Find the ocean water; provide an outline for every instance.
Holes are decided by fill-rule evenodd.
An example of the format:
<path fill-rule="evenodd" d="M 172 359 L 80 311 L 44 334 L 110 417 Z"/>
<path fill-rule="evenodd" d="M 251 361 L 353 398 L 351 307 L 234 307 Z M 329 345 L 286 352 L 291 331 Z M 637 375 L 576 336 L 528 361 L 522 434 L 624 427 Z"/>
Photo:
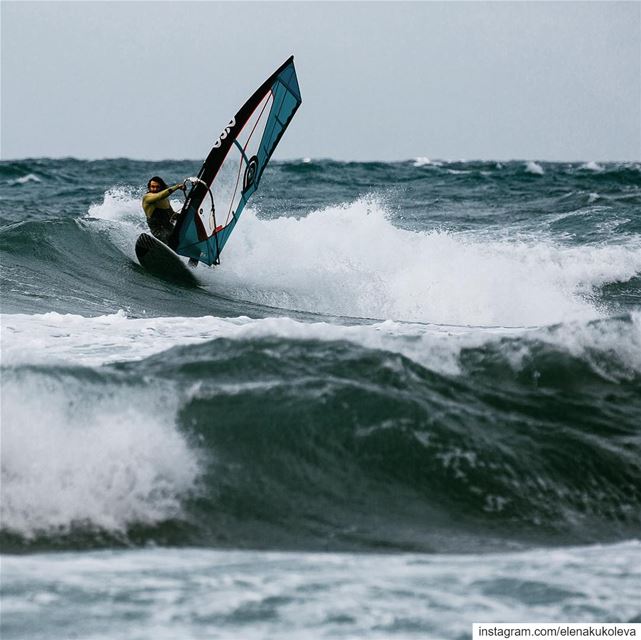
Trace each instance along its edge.
<path fill-rule="evenodd" d="M 641 620 L 641 169 L 640 163 L 440 162 L 419 158 L 399 163 L 347 163 L 312 159 L 271 163 L 215 268 L 197 267 L 201 286 L 192 289 L 152 276 L 139 266 L 133 243 L 146 226 L 139 202 L 151 174 L 177 181 L 198 171 L 199 161 L 45 160 L 0 161 L 1 340 L 1 634 L 3 639 L 98 638 L 432 638 L 457 640 L 471 636 L 472 622 L 624 622 Z"/>

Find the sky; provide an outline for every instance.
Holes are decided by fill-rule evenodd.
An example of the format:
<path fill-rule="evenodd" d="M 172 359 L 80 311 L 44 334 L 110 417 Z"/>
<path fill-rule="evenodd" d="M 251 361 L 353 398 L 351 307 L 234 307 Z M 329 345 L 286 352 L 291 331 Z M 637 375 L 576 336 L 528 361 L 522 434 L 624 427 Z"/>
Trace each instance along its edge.
<path fill-rule="evenodd" d="M 484 2 L 365 2 L 173 2 L 21 1 L 1 0 L 0 5 L 1 35 L 1 159 L 48 157 L 164 159 L 203 159 L 223 128 L 259 84 L 293 53 L 304 102 L 274 155 L 278 158 L 331 158 L 343 160 L 469 159 L 583 161 L 641 161 L 641 2 Z"/>

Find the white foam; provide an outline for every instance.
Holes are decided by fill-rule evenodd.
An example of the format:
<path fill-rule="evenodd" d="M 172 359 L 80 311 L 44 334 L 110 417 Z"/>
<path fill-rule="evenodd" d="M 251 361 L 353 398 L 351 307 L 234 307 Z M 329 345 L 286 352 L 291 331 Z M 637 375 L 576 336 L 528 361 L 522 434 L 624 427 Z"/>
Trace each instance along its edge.
<path fill-rule="evenodd" d="M 525 169 L 527 173 L 530 173 L 536 175 L 544 175 L 544 170 L 542 166 L 538 163 L 534 161 L 528 161 Z"/>
<path fill-rule="evenodd" d="M 142 209 L 141 201 L 143 193 L 141 189 L 125 186 L 118 186 L 110 189 L 104 194 L 102 203 L 92 203 L 82 221 L 83 224 L 98 225 L 108 233 L 113 244 L 132 260 L 136 260 L 135 255 L 135 242 L 140 233 L 148 230 L 144 213 Z M 179 211 L 183 205 L 181 200 L 170 200 L 175 211 Z"/>
<path fill-rule="evenodd" d="M 604 169 L 604 167 L 593 161 L 591 161 L 584 164 L 580 167 L 582 169 L 591 171 L 596 172 L 602 172 Z"/>
<path fill-rule="evenodd" d="M 95 203 L 91 204 L 86 217 L 109 221 L 130 222 L 144 222 L 144 214 L 141 207 L 142 191 L 128 186 L 117 186 L 111 188 L 105 192 L 102 203 Z"/>
<path fill-rule="evenodd" d="M 201 264 L 196 274 L 216 293 L 233 299 L 271 306 L 285 315 L 291 310 L 338 316 L 463 325 L 511 326 L 540 325 L 599 317 L 600 313 L 591 300 L 595 288 L 609 282 L 625 281 L 641 271 L 641 242 L 630 237 L 615 245 L 568 246 L 541 236 L 529 238 L 483 233 L 455 233 L 441 230 L 414 232 L 395 227 L 382 201 L 364 197 L 351 203 L 315 211 L 303 218 L 283 217 L 271 220 L 261 219 L 252 208 L 247 208 L 222 257 L 222 264 L 212 270 Z M 136 235 L 146 227 L 138 198 L 124 188 L 108 191 L 102 205 L 91 205 L 89 225 L 100 219 L 116 244 L 126 255 L 132 255 Z"/>
<path fill-rule="evenodd" d="M 30 173 L 26 175 L 19 178 L 7 181 L 7 184 L 12 185 L 22 185 L 34 182 L 38 183 L 43 181 L 36 174 Z"/>
<path fill-rule="evenodd" d="M 178 345 L 198 344 L 219 338 L 249 340 L 273 337 L 292 340 L 348 341 L 361 346 L 400 354 L 436 372 L 453 375 L 459 373 L 459 357 L 462 350 L 489 344 L 503 344 L 501 338 L 527 335 L 530 339 L 549 344 L 599 366 L 599 354 L 608 353 L 608 361 L 617 360 L 617 377 L 641 372 L 641 311 L 631 313 L 631 323 L 611 319 L 595 322 L 574 322 L 546 328 L 488 328 L 427 325 L 389 321 L 367 324 L 346 325 L 321 322 L 310 323 L 283 317 L 261 319 L 204 317 L 128 318 L 123 313 L 93 318 L 58 314 L 2 316 L 2 348 L 3 366 L 12 366 L 28 363 L 57 362 L 96 366 L 111 362 L 139 360 Z M 521 368 L 522 357 L 529 355 L 527 346 L 515 356 L 510 345 L 505 343 L 505 354 L 512 359 L 515 369 Z"/>
<path fill-rule="evenodd" d="M 444 163 L 430 160 L 428 157 L 418 157 L 414 159 L 413 165 L 414 167 L 431 166 L 435 166 L 440 167 Z"/>
<path fill-rule="evenodd" d="M 316 553 L 156 548 L 60 553 L 6 555 L 3 559 L 3 617 L 8 629 L 21 629 L 29 617 L 32 621 L 28 629 L 40 631 L 37 637 L 51 637 L 51 628 L 77 629 L 77 611 L 83 610 L 82 638 L 135 638 L 139 640 L 172 640 L 186 638 L 262 640 L 269 638 L 294 638 L 301 640 L 324 638 L 366 639 L 455 638 L 470 637 L 473 622 L 502 623 L 591 621 L 600 632 L 600 622 L 609 621 L 638 619 L 638 599 L 640 542 L 634 540 L 615 544 L 537 549 L 484 554 L 350 553 Z M 105 602 L 117 603 L 105 612 Z"/>
<path fill-rule="evenodd" d="M 598 317 L 599 313 L 590 299 L 594 288 L 606 282 L 627 280 L 641 270 L 641 243 L 631 238 L 625 245 L 569 247 L 544 238 L 518 239 L 438 231 L 414 232 L 394 227 L 380 201 L 362 199 L 350 204 L 316 211 L 301 219 L 260 220 L 251 210 L 245 212 L 242 222 L 223 256 L 222 265 L 214 270 L 203 269 L 198 273 L 223 295 L 286 310 L 292 309 L 341 316 L 464 325 L 513 326 L 536 325 Z"/>
<path fill-rule="evenodd" d="M 435 370 L 451 373 L 459 371 L 456 359 L 461 348 L 481 344 L 494 336 L 518 333 L 525 330 L 491 329 L 421 325 L 388 321 L 380 323 L 347 326 L 323 322 L 308 323 L 281 316 L 265 319 L 202 317 L 128 318 L 122 311 L 116 314 L 91 318 L 54 313 L 39 315 L 2 315 L 2 359 L 5 366 L 48 362 L 71 363 L 94 366 L 121 361 L 139 360 L 178 345 L 197 344 L 218 338 L 246 340 L 274 337 L 296 340 L 347 340 L 363 346 L 402 354 Z"/>
<path fill-rule="evenodd" d="M 33 372 L 15 373 L 4 371 L 2 400 L 1 503 L 0 512 L 3 527 L 31 537 L 40 531 L 65 530 L 75 524 L 89 525 L 118 533 L 137 523 L 151 524 L 180 515 L 182 499 L 193 490 L 199 474 L 197 457 L 176 429 L 173 420 L 175 408 L 170 405 L 173 394 L 168 390 L 132 389 L 66 377 L 41 376 Z"/>
<path fill-rule="evenodd" d="M 543 332 L 537 332 L 536 336 L 539 340 L 566 351 L 587 363 L 591 369 L 604 378 L 616 381 L 633 378 L 641 374 L 641 311 L 631 313 L 632 323 L 613 320 L 607 322 L 598 322 L 585 324 L 575 323 L 562 324 Z M 608 358 L 602 358 L 605 353 Z"/>
<path fill-rule="evenodd" d="M 145 226 L 145 218 L 141 204 L 143 193 L 143 189 L 127 186 L 116 186 L 107 190 L 104 195 L 102 203 L 95 203 L 91 204 L 86 217 L 108 221 L 127 222 Z M 175 211 L 180 211 L 184 200 L 178 200 L 174 199 L 170 201 Z"/>

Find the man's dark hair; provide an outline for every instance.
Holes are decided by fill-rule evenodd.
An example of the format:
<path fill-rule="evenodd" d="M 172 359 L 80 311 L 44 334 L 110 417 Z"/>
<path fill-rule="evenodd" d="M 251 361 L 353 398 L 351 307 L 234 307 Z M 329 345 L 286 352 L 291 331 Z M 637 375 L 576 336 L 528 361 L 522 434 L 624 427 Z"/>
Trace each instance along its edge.
<path fill-rule="evenodd" d="M 148 191 L 149 191 L 151 182 L 156 182 L 160 184 L 161 188 L 161 190 L 167 189 L 169 187 L 168 186 L 162 178 L 158 176 L 154 176 L 148 181 L 147 186 Z"/>

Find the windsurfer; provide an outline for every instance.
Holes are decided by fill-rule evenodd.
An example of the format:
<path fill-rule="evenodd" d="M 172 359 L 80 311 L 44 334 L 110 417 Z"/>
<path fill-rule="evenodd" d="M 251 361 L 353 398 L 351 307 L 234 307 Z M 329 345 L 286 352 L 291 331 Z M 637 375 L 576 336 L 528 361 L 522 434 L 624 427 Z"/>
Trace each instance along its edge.
<path fill-rule="evenodd" d="M 142 205 L 150 231 L 157 239 L 170 246 L 170 238 L 173 232 L 178 212 L 174 211 L 168 197 L 177 190 L 186 191 L 186 181 L 168 187 L 164 180 L 158 176 L 153 176 L 147 184 L 148 192 L 143 196 Z M 190 258 L 188 264 L 192 267 L 198 266 L 198 260 Z"/>
<path fill-rule="evenodd" d="M 169 245 L 169 238 L 173 232 L 177 214 L 172 208 L 168 197 L 177 190 L 185 190 L 186 187 L 185 182 L 176 184 L 169 187 L 162 178 L 155 176 L 149 180 L 147 187 L 149 191 L 143 196 L 142 205 L 147 221 L 150 230 L 153 235 L 164 243 Z"/>

